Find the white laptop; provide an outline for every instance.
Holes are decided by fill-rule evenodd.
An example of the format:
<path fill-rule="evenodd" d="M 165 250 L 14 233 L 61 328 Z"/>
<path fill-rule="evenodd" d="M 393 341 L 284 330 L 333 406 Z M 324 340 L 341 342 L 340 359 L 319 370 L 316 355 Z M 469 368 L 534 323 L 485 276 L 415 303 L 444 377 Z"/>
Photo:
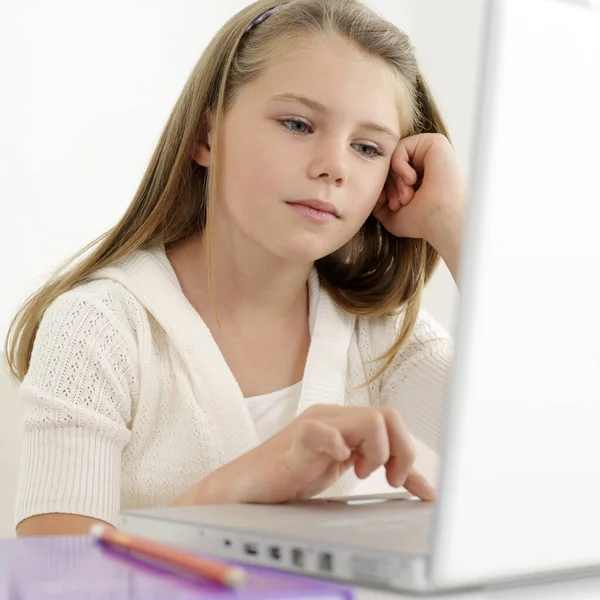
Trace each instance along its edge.
<path fill-rule="evenodd" d="M 313 500 L 277 506 L 231 505 L 122 511 L 122 529 L 236 559 L 388 589 L 419 591 L 502 586 L 511 583 L 600 572 L 600 13 L 581 3 L 553 0 L 491 0 L 489 9 L 469 213 L 461 261 L 461 300 L 456 328 L 453 376 L 449 393 L 438 503 L 424 503 L 403 494 L 368 499 Z"/>

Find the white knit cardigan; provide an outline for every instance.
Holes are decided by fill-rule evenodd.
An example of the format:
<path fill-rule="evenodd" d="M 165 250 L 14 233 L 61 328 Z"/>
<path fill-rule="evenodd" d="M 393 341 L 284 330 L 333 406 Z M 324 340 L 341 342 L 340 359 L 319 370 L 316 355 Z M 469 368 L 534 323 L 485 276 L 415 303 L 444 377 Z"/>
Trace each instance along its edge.
<path fill-rule="evenodd" d="M 259 444 L 243 394 L 204 322 L 185 297 L 162 246 L 137 252 L 119 264 L 97 272 L 93 279 L 58 297 L 46 311 L 36 337 L 29 370 L 19 390 L 25 409 L 21 468 L 15 518 L 17 523 L 32 515 L 57 512 L 85 515 L 116 524 L 119 510 L 167 505 L 215 470 Z M 368 386 L 360 387 L 382 364 L 370 362 L 391 347 L 403 317 L 355 317 L 341 310 L 320 285 L 316 269 L 309 277 L 309 315 L 311 340 L 303 378 L 298 414 L 317 402 L 354 406 L 385 405 L 396 407 L 413 435 L 438 452 L 443 424 L 443 403 L 450 376 L 452 344 L 446 331 L 422 310 L 410 340 L 384 375 Z M 325 494 L 349 494 L 357 480 L 350 471 Z"/>

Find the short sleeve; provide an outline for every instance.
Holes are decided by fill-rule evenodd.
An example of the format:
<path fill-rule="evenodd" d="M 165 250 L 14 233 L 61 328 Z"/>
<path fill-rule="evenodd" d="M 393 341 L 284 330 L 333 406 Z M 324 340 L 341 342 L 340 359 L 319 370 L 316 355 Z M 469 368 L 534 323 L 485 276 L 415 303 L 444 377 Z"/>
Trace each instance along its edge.
<path fill-rule="evenodd" d="M 380 397 L 380 405 L 394 407 L 402 416 L 412 434 L 435 452 L 439 453 L 442 439 L 445 411 L 445 402 L 449 389 L 453 355 L 453 343 L 447 331 L 425 311 L 421 310 L 417 321 L 408 342 L 403 347 L 383 376 Z"/>
<path fill-rule="evenodd" d="M 24 405 L 22 452 L 15 516 L 16 524 L 32 515 L 54 513 L 70 513 L 92 517 L 114 524 L 119 510 L 121 481 L 121 454 L 130 437 L 129 425 L 132 409 L 132 400 L 137 393 L 136 340 L 126 320 L 118 318 L 114 295 L 102 291 L 100 282 L 92 282 L 59 296 L 45 312 L 35 339 L 29 369 L 20 387 L 20 398 Z"/>

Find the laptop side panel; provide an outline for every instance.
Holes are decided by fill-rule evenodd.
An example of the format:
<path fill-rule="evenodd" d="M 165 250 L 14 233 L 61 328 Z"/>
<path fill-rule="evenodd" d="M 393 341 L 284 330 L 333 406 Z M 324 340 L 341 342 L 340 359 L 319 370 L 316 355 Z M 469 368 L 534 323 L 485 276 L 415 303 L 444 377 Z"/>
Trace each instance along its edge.
<path fill-rule="evenodd" d="M 597 431 L 600 420 L 600 180 L 598 176 L 600 153 L 600 14 L 582 5 L 554 0 L 493 0 L 490 20 L 476 163 L 472 175 L 471 206 L 461 264 L 461 290 L 453 380 L 451 384 L 438 509 L 434 532 L 432 577 L 443 586 L 600 565 L 600 436 Z"/>

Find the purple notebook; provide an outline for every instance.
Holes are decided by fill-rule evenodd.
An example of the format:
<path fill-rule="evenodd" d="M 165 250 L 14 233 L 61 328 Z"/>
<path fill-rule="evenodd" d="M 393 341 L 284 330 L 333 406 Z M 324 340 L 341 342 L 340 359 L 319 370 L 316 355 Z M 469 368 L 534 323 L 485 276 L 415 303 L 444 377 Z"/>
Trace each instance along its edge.
<path fill-rule="evenodd" d="M 241 589 L 234 591 L 214 583 L 195 581 L 153 567 L 98 544 L 89 536 L 62 536 L 58 537 L 24 538 L 16 540 L 0 540 L 0 600 L 190 600 L 194 599 L 281 600 L 352 600 L 354 596 L 352 589 L 343 585 L 260 567 L 244 565 L 248 572 L 247 584 Z"/>

